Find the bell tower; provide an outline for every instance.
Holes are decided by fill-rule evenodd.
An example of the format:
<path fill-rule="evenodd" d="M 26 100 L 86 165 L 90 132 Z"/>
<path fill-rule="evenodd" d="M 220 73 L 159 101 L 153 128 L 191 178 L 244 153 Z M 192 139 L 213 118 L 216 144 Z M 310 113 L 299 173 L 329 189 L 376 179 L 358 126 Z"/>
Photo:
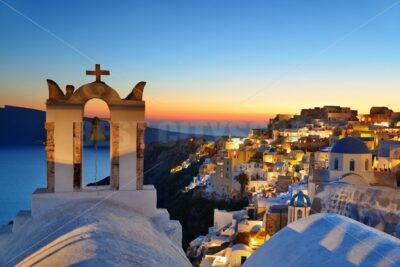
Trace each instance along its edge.
<path fill-rule="evenodd" d="M 301 190 L 299 192 L 293 195 L 290 201 L 288 208 L 288 224 L 308 216 L 310 215 L 311 207 L 311 201 L 308 195 L 304 194 Z"/>
<path fill-rule="evenodd" d="M 46 122 L 47 140 L 46 144 L 47 160 L 47 193 L 85 191 L 85 187 L 82 183 L 82 144 L 82 128 L 84 107 L 87 101 L 94 98 L 102 99 L 106 102 L 110 110 L 110 190 L 140 190 L 143 186 L 143 166 L 145 119 L 145 103 L 142 98 L 145 82 L 138 83 L 127 97 L 122 99 L 116 91 L 101 80 L 101 76 L 110 74 L 109 70 L 102 70 L 97 63 L 94 71 L 86 71 L 86 75 L 96 75 L 94 82 L 83 85 L 76 90 L 71 85 L 67 85 L 65 95 L 56 82 L 48 79 L 49 97 L 46 103 Z"/>

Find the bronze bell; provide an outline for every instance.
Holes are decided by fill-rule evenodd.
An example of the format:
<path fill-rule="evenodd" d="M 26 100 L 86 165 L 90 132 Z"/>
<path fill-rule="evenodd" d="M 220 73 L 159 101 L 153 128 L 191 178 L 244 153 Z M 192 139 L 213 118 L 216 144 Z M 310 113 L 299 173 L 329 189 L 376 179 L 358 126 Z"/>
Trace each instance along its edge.
<path fill-rule="evenodd" d="M 105 137 L 102 131 L 100 123 L 100 119 L 98 117 L 94 117 L 92 121 L 92 126 L 90 134 L 90 140 L 94 142 L 99 141 L 104 141 L 105 139 Z"/>

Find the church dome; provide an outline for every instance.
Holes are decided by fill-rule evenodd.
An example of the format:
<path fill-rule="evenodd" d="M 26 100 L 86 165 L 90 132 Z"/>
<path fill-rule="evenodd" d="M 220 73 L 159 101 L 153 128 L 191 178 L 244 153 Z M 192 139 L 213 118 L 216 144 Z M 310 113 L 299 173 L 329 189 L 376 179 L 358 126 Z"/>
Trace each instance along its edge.
<path fill-rule="evenodd" d="M 311 206 L 311 201 L 308 195 L 305 194 L 301 191 L 299 191 L 299 192 L 292 196 L 291 200 L 290 201 L 290 206 L 300 207 L 304 207 Z"/>
<path fill-rule="evenodd" d="M 353 137 L 345 137 L 336 142 L 333 147 L 331 153 L 353 154 L 366 154 L 370 153 L 369 149 L 368 148 L 365 144 L 364 142 L 357 138 Z"/>
<path fill-rule="evenodd" d="M 286 266 L 338 266 L 345 267 L 364 266 L 368 265 L 375 266 L 388 262 L 387 266 L 394 266 L 399 263 L 399 252 L 395 253 L 400 245 L 400 240 L 342 215 L 325 213 L 319 213 L 294 222 L 283 228 L 275 234 L 249 257 L 242 266 L 247 267 L 261 266 L 265 267 Z M 373 249 L 359 249 L 362 248 L 375 248 L 375 246 L 379 246 L 379 250 Z M 359 238 L 346 238 L 351 236 Z M 341 233 L 337 237 L 335 233 Z M 344 228 L 346 232 L 344 235 Z"/>

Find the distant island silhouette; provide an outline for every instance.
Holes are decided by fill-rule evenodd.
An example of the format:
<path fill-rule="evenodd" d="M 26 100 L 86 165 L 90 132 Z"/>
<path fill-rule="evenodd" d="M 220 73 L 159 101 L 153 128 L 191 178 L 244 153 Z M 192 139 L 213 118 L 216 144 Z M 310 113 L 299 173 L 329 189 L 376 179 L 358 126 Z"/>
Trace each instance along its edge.
<path fill-rule="evenodd" d="M 0 108 L 0 124 L 2 125 L 2 129 L 0 132 L 0 145 L 35 145 L 44 144 L 46 137 L 46 132 L 44 127 L 45 123 L 45 112 L 43 111 L 29 108 L 6 105 L 2 108 Z M 175 141 L 191 137 L 202 137 L 208 140 L 212 140 L 216 138 L 216 136 L 210 135 L 205 135 L 175 132 L 149 127 L 147 127 L 145 134 L 145 143 L 148 144 L 152 142 L 166 142 Z"/>

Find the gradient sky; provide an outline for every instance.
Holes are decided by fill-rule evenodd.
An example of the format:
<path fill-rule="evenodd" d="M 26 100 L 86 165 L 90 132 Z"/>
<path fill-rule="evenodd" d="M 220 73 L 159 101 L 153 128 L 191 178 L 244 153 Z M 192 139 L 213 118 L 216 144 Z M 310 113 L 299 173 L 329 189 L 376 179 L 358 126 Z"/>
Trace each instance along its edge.
<path fill-rule="evenodd" d="M 399 112 L 400 80 L 400 1 L 376 0 L 252 1 L 223 0 L 141 1 L 53 1 L 22 1 L 0 0 L 0 105 L 17 105 L 43 109 L 48 93 L 46 78 L 54 79 L 63 89 L 67 83 L 79 86 L 95 79 L 91 76 L 85 76 L 84 71 L 93 68 L 96 62 L 111 71 L 111 76 L 102 78 L 124 98 L 138 81 L 147 80 L 144 96 L 147 103 L 147 119 L 152 120 L 235 120 L 261 121 L 276 113 L 298 113 L 301 108 L 332 104 L 350 106 L 365 114 L 372 105 L 386 105 Z"/>

